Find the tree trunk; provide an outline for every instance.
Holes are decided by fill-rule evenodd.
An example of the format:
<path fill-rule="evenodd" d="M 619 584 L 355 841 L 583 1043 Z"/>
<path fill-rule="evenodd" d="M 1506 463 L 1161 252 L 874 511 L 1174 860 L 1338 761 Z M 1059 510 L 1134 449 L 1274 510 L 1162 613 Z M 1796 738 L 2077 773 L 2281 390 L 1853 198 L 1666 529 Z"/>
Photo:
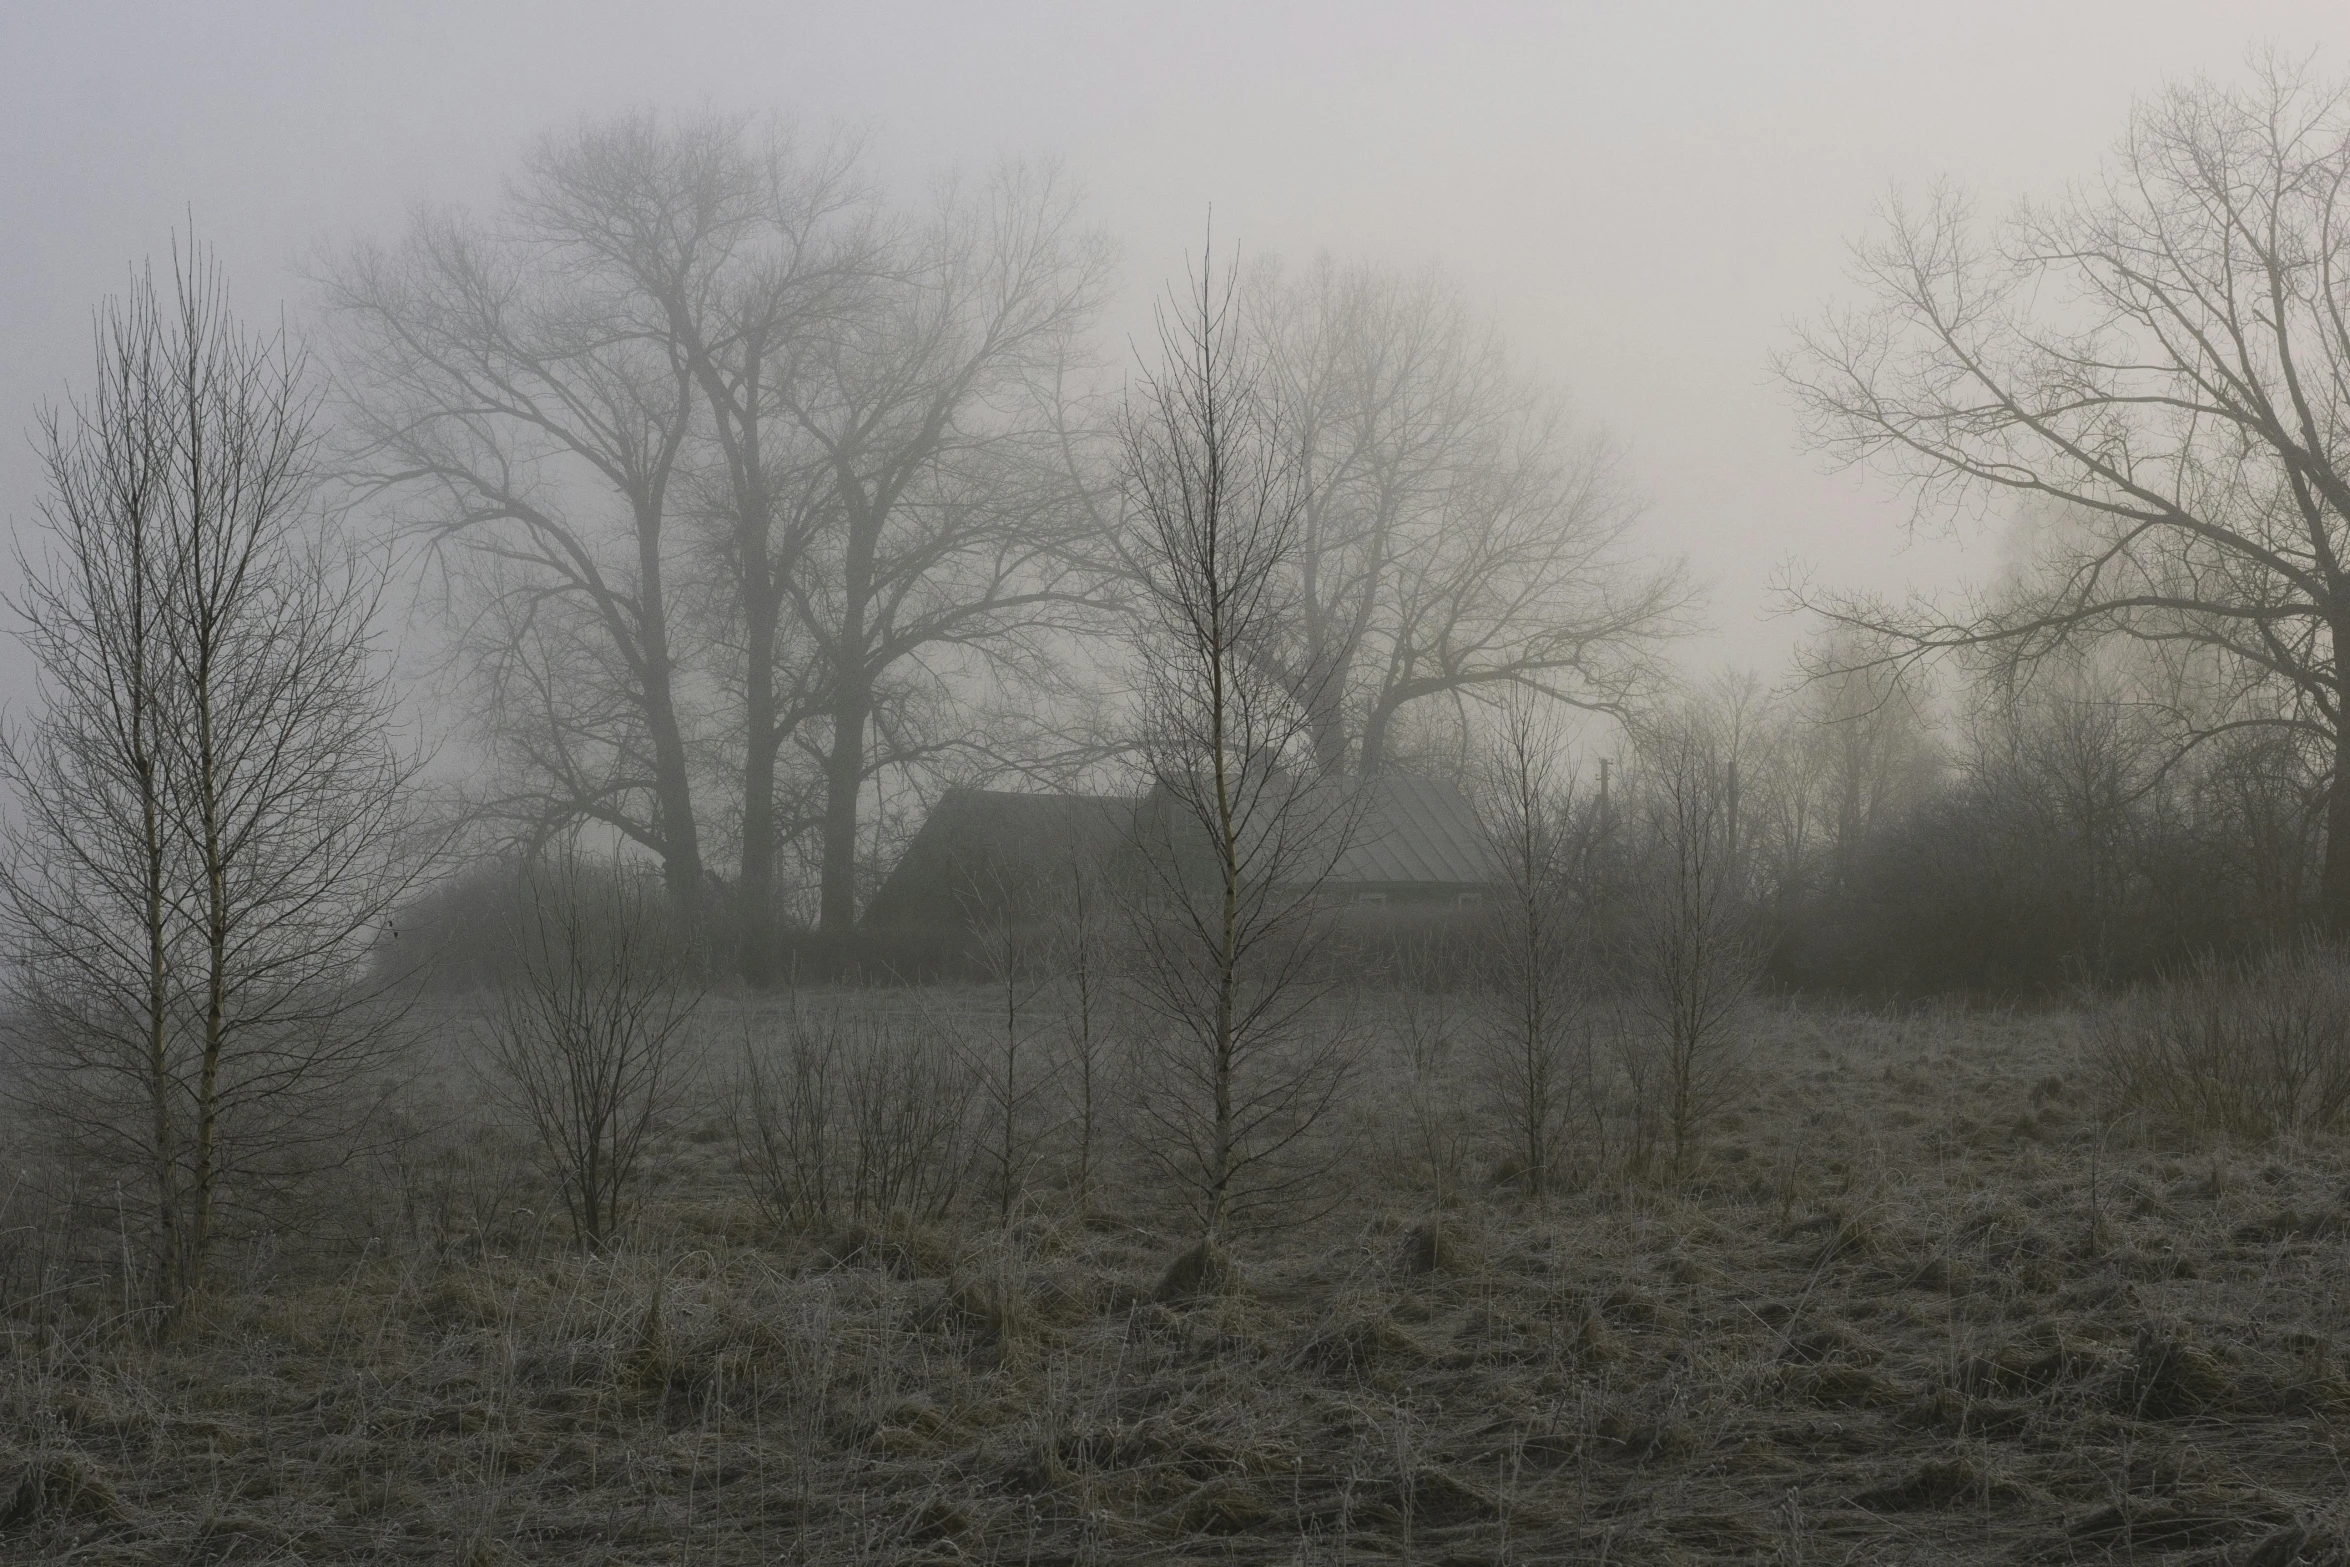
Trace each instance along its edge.
<path fill-rule="evenodd" d="M 777 850 L 775 808 L 776 741 L 772 666 L 773 614 L 767 623 L 767 652 L 762 656 L 756 646 L 760 639 L 754 630 L 752 671 L 746 703 L 746 753 L 743 785 L 741 863 L 738 881 L 737 944 L 739 973 L 746 984 L 761 988 L 772 982 L 775 967 L 774 870 Z"/>
<path fill-rule="evenodd" d="M 742 783 L 740 860 L 733 911 L 736 967 L 745 984 L 760 989 L 772 981 L 775 961 L 773 878 L 777 845 L 774 790 L 781 722 L 775 695 L 775 664 L 781 592 L 771 546 L 775 507 L 767 486 L 761 438 L 761 375 L 771 321 L 756 323 L 739 343 L 739 379 L 730 384 L 720 364 L 703 343 L 689 310 L 673 305 L 672 314 L 679 337 L 694 344 L 695 372 L 709 404 L 715 433 L 725 456 L 734 504 L 738 589 L 744 620 L 744 763 Z"/>
<path fill-rule="evenodd" d="M 762 988 L 772 981 L 775 963 L 774 900 L 773 881 L 776 857 L 775 778 L 779 742 L 775 666 L 779 602 L 768 547 L 768 523 L 765 496 L 753 494 L 740 528 L 739 553 L 746 626 L 745 741 L 741 831 L 741 862 L 737 885 L 736 929 L 738 969 L 745 984 Z"/>
<path fill-rule="evenodd" d="M 1401 705 L 1384 699 L 1373 705 L 1366 717 L 1360 746 L 1359 771 L 1365 778 L 1379 773 L 1385 767 L 1389 728 Z"/>
<path fill-rule="evenodd" d="M 841 688 L 833 706 L 831 743 L 826 762 L 826 804 L 823 824 L 819 924 L 826 935 L 844 934 L 853 929 L 857 912 L 857 834 L 859 805 L 865 770 L 865 735 L 871 709 L 871 695 L 861 675 L 843 670 Z"/>
<path fill-rule="evenodd" d="M 182 1244 L 177 1173 L 179 1154 L 172 1104 L 173 1085 L 169 1048 L 171 994 L 167 943 L 169 928 L 163 787 L 158 760 L 149 741 L 155 695 L 150 640 L 155 634 L 148 606 L 148 566 L 144 517 L 134 524 L 130 570 L 132 603 L 128 628 L 128 708 L 131 762 L 140 804 L 143 908 L 146 943 L 146 1066 L 159 1219 L 156 1299 L 167 1312 L 177 1306 L 181 1291 Z"/>
<path fill-rule="evenodd" d="M 2326 807 L 2326 839 L 2320 879 L 2320 926 L 2329 937 L 2350 937 L 2350 722 L 2337 726 L 2334 767 Z"/>
<path fill-rule="evenodd" d="M 663 848 L 664 883 L 674 912 L 688 936 L 698 928 L 703 876 L 685 749 L 674 703 L 660 548 L 660 514 L 658 506 L 640 510 L 637 529 L 642 603 L 640 632 L 646 717 L 654 749 L 656 824 Z"/>
<path fill-rule="evenodd" d="M 1328 683 L 1331 688 L 1315 696 L 1309 722 L 1317 769 L 1324 776 L 1333 776 L 1345 772 L 1349 758 L 1349 737 L 1342 705 L 1342 694 L 1336 689 L 1340 682 L 1333 678 Z"/>
<path fill-rule="evenodd" d="M 699 927 L 703 874 L 685 753 L 664 667 L 656 689 L 648 681 L 648 705 L 655 748 L 656 815 L 664 847 L 663 866 L 664 884 L 675 914 L 689 934 Z"/>
<path fill-rule="evenodd" d="M 197 1098 L 194 1161 L 190 1185 L 193 1208 L 186 1238 L 187 1256 L 181 1282 L 189 1292 L 202 1291 L 212 1236 L 218 1148 L 221 1068 L 226 1040 L 229 925 L 226 846 L 223 841 L 222 803 L 213 707 L 214 679 L 211 638 L 217 634 L 209 616 L 202 622 L 193 670 L 197 774 L 194 781 L 205 889 L 206 974 L 204 1015 Z"/>

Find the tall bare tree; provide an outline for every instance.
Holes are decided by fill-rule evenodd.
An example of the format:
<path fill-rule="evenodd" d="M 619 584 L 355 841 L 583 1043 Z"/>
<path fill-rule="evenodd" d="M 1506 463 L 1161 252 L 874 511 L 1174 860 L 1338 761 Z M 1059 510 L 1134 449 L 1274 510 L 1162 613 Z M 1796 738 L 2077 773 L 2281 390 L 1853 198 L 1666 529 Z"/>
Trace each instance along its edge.
<path fill-rule="evenodd" d="M 543 841 L 573 822 L 599 822 L 659 856 L 672 903 L 690 912 L 702 901 L 706 854 L 694 804 L 686 649 L 680 646 L 681 507 L 698 401 L 693 340 L 716 341 L 729 259 L 758 220 L 760 191 L 739 154 L 739 125 L 710 119 L 669 131 L 635 120 L 543 142 L 493 224 L 443 212 L 421 215 L 396 247 L 361 246 L 328 273 L 325 293 L 346 333 L 344 368 L 352 424 L 366 442 L 353 466 L 362 484 L 396 499 L 427 535 L 462 555 L 460 644 L 487 692 L 485 738 L 513 766 L 512 807 L 529 837 Z"/>
<path fill-rule="evenodd" d="M 1587 826 L 1575 820 L 1573 791 L 1560 766 L 1558 737 L 1543 724 L 1528 695 L 1520 693 L 1504 707 L 1502 728 L 1487 763 L 1484 824 L 1497 884 L 1491 941 L 1482 952 L 1481 1075 L 1529 1194 L 1541 1200 L 1557 1183 L 1570 1119 L 1588 1106 L 1591 991 L 1589 932 L 1579 928 L 1578 890 Z"/>
<path fill-rule="evenodd" d="M 1605 440 L 1573 431 L 1558 400 L 1516 374 L 1455 289 L 1433 273 L 1408 278 L 1322 259 L 1292 282 L 1268 276 L 1252 299 L 1310 483 L 1294 551 L 1290 625 L 1255 654 L 1299 692 L 1313 688 L 1316 760 L 1326 770 L 1376 771 L 1390 760 L 1400 716 L 1429 701 L 1496 702 L 1512 690 L 1614 713 L 1651 684 L 1657 645 L 1681 629 L 1691 594 L 1678 568 L 1642 565 L 1630 545 L 1640 508 Z"/>
<path fill-rule="evenodd" d="M 860 805 L 877 772 L 952 750 L 950 714 L 974 665 L 1048 675 L 1041 640 L 1086 618 L 1105 577 L 1097 515 L 1072 497 L 1061 378 L 1100 292 L 1106 255 L 1058 177 L 1008 168 L 973 188 L 949 187 L 921 218 L 893 214 L 859 184 L 853 144 L 800 145 L 735 117 L 595 121 L 542 144 L 491 227 L 431 216 L 395 251 L 360 250 L 328 283 L 351 332 L 354 400 L 374 441 L 364 474 L 451 548 L 474 623 L 461 638 L 491 694 L 486 728 L 516 772 L 514 807 L 533 836 L 598 821 L 660 855 L 680 908 L 695 906 L 732 857 L 736 963 L 753 983 L 770 977 L 778 854 L 798 829 L 819 834 L 822 921 L 836 931 L 856 917 Z M 816 803 L 803 808 L 799 765 L 814 771 Z"/>
<path fill-rule="evenodd" d="M 2201 650 L 2234 700 L 2212 706 L 2189 738 L 2249 725 L 2301 731 L 2331 748 L 2333 773 L 2320 893 L 2329 925 L 2350 930 L 2350 742 L 2340 650 L 2350 624 L 2350 266 L 2350 89 L 2271 57 L 2240 84 L 2179 83 L 2142 101 L 2100 176 L 1985 231 L 1967 197 L 1952 188 L 1889 204 L 1881 232 L 1855 252 L 1864 303 L 1818 320 L 1778 363 L 1817 447 L 1844 462 L 1880 462 L 1907 483 L 1921 517 L 2002 497 L 2061 507 L 2073 525 L 2051 532 L 2033 577 L 1957 608 L 1800 592 L 1841 623 L 1895 639 L 1904 657 L 1950 647 L 1987 647 L 2019 667 L 2104 635 Z"/>
<path fill-rule="evenodd" d="M 809 343 L 829 339 L 868 289 L 874 268 L 887 266 L 873 202 L 855 179 L 855 144 L 838 140 L 803 150 L 778 126 L 757 132 L 740 120 L 707 119 L 670 125 L 638 115 L 590 125 L 546 149 L 536 170 L 533 205 L 543 224 L 580 239 L 652 319 L 704 405 L 681 456 L 691 480 L 682 499 L 699 547 L 688 556 L 703 591 L 679 629 L 694 641 L 691 660 L 702 676 L 727 687 L 726 715 L 702 745 L 736 762 L 733 938 L 739 972 L 755 985 L 772 977 L 779 840 L 777 761 L 800 725 L 823 712 L 824 660 L 787 619 L 788 589 L 822 531 L 838 523 L 830 470 L 790 417 L 777 390 Z M 667 214 L 700 185 L 723 189 L 728 217 L 704 265 L 682 262 Z"/>
<path fill-rule="evenodd" d="M 1759 978 L 1760 952 L 1751 932 L 1742 858 L 1738 770 L 1742 714 L 1727 702 L 1710 711 L 1695 707 L 1648 728 L 1641 750 L 1639 865 L 1623 940 L 1631 1010 L 1647 1025 L 1642 1088 L 1671 1141 L 1671 1171 L 1684 1175 L 1706 1122 L 1725 1105 L 1736 1080 L 1739 1019 Z"/>
<path fill-rule="evenodd" d="M 313 509 L 311 409 L 300 353 L 282 337 L 252 337 L 232 315 L 216 267 L 200 249 L 179 260 L 167 295 L 145 273 L 99 316 L 97 389 L 43 429 L 50 493 L 43 515 L 56 553 L 25 563 L 24 634 L 41 667 L 44 701 L 30 725 L 0 742 L 0 767 L 24 814 L 0 873 L 0 921 L 13 959 L 15 1086 L 71 1144 L 139 1178 L 152 1199 L 155 1298 L 167 1308 L 201 1286 L 227 1207 L 256 1207 L 290 1181 L 350 1156 L 355 1105 L 349 1091 L 383 1060 L 393 1019 L 361 981 L 370 942 L 419 869 L 421 843 L 404 796 L 414 765 L 398 752 L 374 634 L 381 573 L 333 551 Z"/>
<path fill-rule="evenodd" d="M 1313 685 L 1271 675 L 1254 650 L 1285 632 L 1307 482 L 1231 288 L 1215 275 L 1212 254 L 1160 316 L 1160 362 L 1132 397 L 1123 426 L 1123 468 L 1145 608 L 1139 651 L 1144 677 L 1143 751 L 1152 788 L 1143 812 L 1138 860 L 1147 881 L 1137 926 L 1143 998 L 1173 1038 L 1155 1057 L 1144 1109 L 1150 1150 L 1183 1192 L 1211 1246 L 1237 1222 L 1288 1196 L 1316 1172 L 1298 1156 L 1336 1091 L 1343 1063 L 1335 1037 L 1308 1026 L 1321 990 L 1311 981 L 1314 899 L 1343 850 L 1352 824 L 1347 790 L 1311 783 Z"/>
<path fill-rule="evenodd" d="M 856 917 L 860 804 L 872 773 L 873 727 L 898 682 L 935 683 L 941 664 L 960 655 L 1013 663 L 1056 631 L 1095 625 L 1109 551 L 1094 512 L 1069 490 L 1060 405 L 1075 336 L 1097 308 L 1108 261 L 1103 241 L 1078 225 L 1074 198 L 1059 175 L 1010 166 L 972 188 L 948 186 L 923 220 L 902 225 L 827 332 L 792 344 L 775 367 L 775 394 L 823 473 L 828 514 L 785 590 L 824 676 L 820 920 L 826 931 L 846 930 Z"/>

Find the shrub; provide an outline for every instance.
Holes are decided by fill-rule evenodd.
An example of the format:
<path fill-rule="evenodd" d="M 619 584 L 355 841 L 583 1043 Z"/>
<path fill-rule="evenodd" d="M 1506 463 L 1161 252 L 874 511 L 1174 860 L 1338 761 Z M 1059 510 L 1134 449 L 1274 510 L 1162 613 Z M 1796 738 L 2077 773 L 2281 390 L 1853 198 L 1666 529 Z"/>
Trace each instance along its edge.
<path fill-rule="evenodd" d="M 2141 988 L 2094 1013 L 2089 1024 L 2089 1066 L 2109 1116 L 2142 1113 L 2167 1127 L 2255 1142 L 2335 1128 L 2350 1110 L 2350 960 L 2336 950 L 2305 946 L 2238 963 L 2207 959 L 2170 978 Z"/>
<path fill-rule="evenodd" d="M 820 1228 L 848 1218 L 861 1221 L 901 1215 L 924 1220 L 941 1218 L 951 1207 L 971 1158 L 971 1075 L 946 1040 L 927 1027 L 794 1009 L 785 1015 L 777 1038 L 748 1040 L 734 1102 L 735 1132 L 756 1199 L 769 1219 L 782 1228 Z"/>

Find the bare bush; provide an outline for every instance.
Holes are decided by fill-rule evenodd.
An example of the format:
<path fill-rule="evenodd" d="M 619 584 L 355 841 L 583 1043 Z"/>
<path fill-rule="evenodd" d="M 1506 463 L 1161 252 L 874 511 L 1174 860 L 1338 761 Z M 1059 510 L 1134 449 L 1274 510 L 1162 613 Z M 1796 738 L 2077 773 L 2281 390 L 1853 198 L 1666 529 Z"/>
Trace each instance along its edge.
<path fill-rule="evenodd" d="M 817 1229 L 845 1220 L 862 1222 L 897 1217 L 928 1221 L 944 1217 L 960 1193 L 973 1153 L 973 1075 L 945 1037 L 920 1019 L 909 1024 L 849 1016 L 840 1011 L 810 1012 L 796 1006 L 783 1015 L 774 1039 L 749 1038 L 732 1102 L 734 1132 L 756 1201 L 769 1222 L 786 1229 Z"/>
<path fill-rule="evenodd" d="M 2132 992 L 2093 1013 L 2088 1026 L 2087 1057 L 2109 1117 L 2142 1112 L 2164 1128 L 2255 1142 L 2333 1129 L 2350 1113 L 2350 964 L 2333 948 L 2309 947 L 2233 964 L 2207 958 L 2176 978 Z"/>
<path fill-rule="evenodd" d="M 1469 1156 L 1481 1128 L 1465 1099 L 1461 1078 L 1461 1019 L 1454 999 L 1438 990 L 1428 954 L 1398 954 L 1406 978 L 1391 999 L 1391 1039 L 1398 1061 L 1403 1102 L 1396 1110 L 1392 1136 L 1405 1168 L 1424 1181 L 1436 1208 L 1443 1209 L 1457 1202 Z"/>
<path fill-rule="evenodd" d="M 1052 1085 L 1050 1059 L 1039 1059 L 1041 1043 L 1036 1037 L 1043 1023 L 1035 1014 L 1053 980 L 1048 936 L 1008 915 L 980 921 L 974 933 L 981 960 L 990 975 L 992 1027 L 968 1044 L 970 1076 L 978 1090 L 983 1124 L 976 1149 L 992 1188 L 998 1224 L 1007 1224 L 1027 1195 L 1029 1181 L 1042 1152 L 1044 1127 L 1040 1123 Z"/>
<path fill-rule="evenodd" d="M 1539 1199 L 1551 1189 L 1564 1154 L 1569 1121 L 1589 1103 L 1590 1042 L 1588 954 L 1578 926 L 1574 884 L 1583 841 L 1573 817 L 1573 791 L 1560 772 L 1557 737 L 1546 729 L 1527 700 L 1520 697 L 1505 708 L 1504 726 L 1491 760 L 1486 816 L 1487 848 L 1498 881 L 1491 942 L 1483 951 L 1478 1068 L 1499 1131 L 1508 1146 L 1504 1165 L 1518 1171 L 1527 1191 Z"/>
<path fill-rule="evenodd" d="M 492 1093 L 530 1127 L 582 1247 L 594 1251 L 615 1237 L 631 1205 L 654 1129 L 676 1108 L 682 1087 L 678 1047 L 701 995 L 687 985 L 688 961 L 667 925 L 648 875 L 625 867 L 590 867 L 568 852 L 527 876 L 517 921 L 522 973 L 501 997 L 489 1030 L 487 1069 Z"/>
<path fill-rule="evenodd" d="M 1736 758 L 1704 720 L 1693 717 L 1652 739 L 1643 799 L 1645 841 L 1626 941 L 1628 1001 L 1646 1036 L 1632 1038 L 1627 1063 L 1641 1098 L 1640 1118 L 1669 1139 L 1672 1172 L 1684 1175 L 1703 1125 L 1727 1103 L 1737 1083 L 1737 1023 L 1760 977 L 1760 951 L 1749 928 L 1739 882 Z"/>
<path fill-rule="evenodd" d="M 1060 1025 L 1053 1069 L 1065 1100 L 1069 1183 L 1078 1209 L 1089 1206 L 1100 1175 L 1101 1139 L 1110 1120 L 1111 1098 L 1117 1087 L 1121 1036 L 1113 1006 L 1117 966 L 1107 893 L 1091 870 L 1071 861 L 1067 899 L 1049 934 Z"/>

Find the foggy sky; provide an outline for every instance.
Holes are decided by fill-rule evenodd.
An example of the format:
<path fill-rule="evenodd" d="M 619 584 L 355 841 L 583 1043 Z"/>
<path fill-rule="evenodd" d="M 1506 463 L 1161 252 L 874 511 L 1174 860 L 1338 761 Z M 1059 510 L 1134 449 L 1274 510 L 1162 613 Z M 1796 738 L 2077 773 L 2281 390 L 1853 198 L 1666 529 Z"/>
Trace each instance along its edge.
<path fill-rule="evenodd" d="M 1078 178 L 1124 259 L 1112 342 L 1141 331 L 1150 296 L 1196 247 L 1211 203 L 1218 236 L 1249 252 L 1442 265 L 1502 321 L 1518 361 L 1568 389 L 1581 420 L 1606 425 L 1627 448 L 1657 549 L 1687 555 L 1713 590 L 1714 632 L 1691 655 L 1777 674 L 1800 625 L 1766 616 L 1773 568 L 1792 557 L 1838 583 L 1897 586 L 1989 571 L 1997 543 L 1904 545 L 1904 511 L 1883 481 L 1832 475 L 1803 450 L 1764 363 L 1787 326 L 1841 291 L 1845 249 L 1888 188 L 1951 175 L 1999 206 L 2091 174 L 2138 94 L 2197 69 L 2232 78 L 2257 43 L 2315 52 L 2328 75 L 2350 70 L 2350 10 L 2339 1 L 1781 5 L 949 4 L 506 3 L 38 5 L 0 8 L 0 518 L 29 520 L 38 476 L 23 435 L 36 405 L 88 380 L 90 307 L 189 218 L 223 256 L 238 309 L 254 319 L 305 311 L 304 260 L 364 234 L 389 236 L 417 203 L 485 204 L 533 137 L 588 115 L 650 107 L 788 111 L 813 130 L 841 122 L 871 128 L 877 172 L 903 192 L 934 173 L 1011 154 L 1058 156 Z M 21 652 L 0 649 L 0 695 L 22 691 Z"/>

